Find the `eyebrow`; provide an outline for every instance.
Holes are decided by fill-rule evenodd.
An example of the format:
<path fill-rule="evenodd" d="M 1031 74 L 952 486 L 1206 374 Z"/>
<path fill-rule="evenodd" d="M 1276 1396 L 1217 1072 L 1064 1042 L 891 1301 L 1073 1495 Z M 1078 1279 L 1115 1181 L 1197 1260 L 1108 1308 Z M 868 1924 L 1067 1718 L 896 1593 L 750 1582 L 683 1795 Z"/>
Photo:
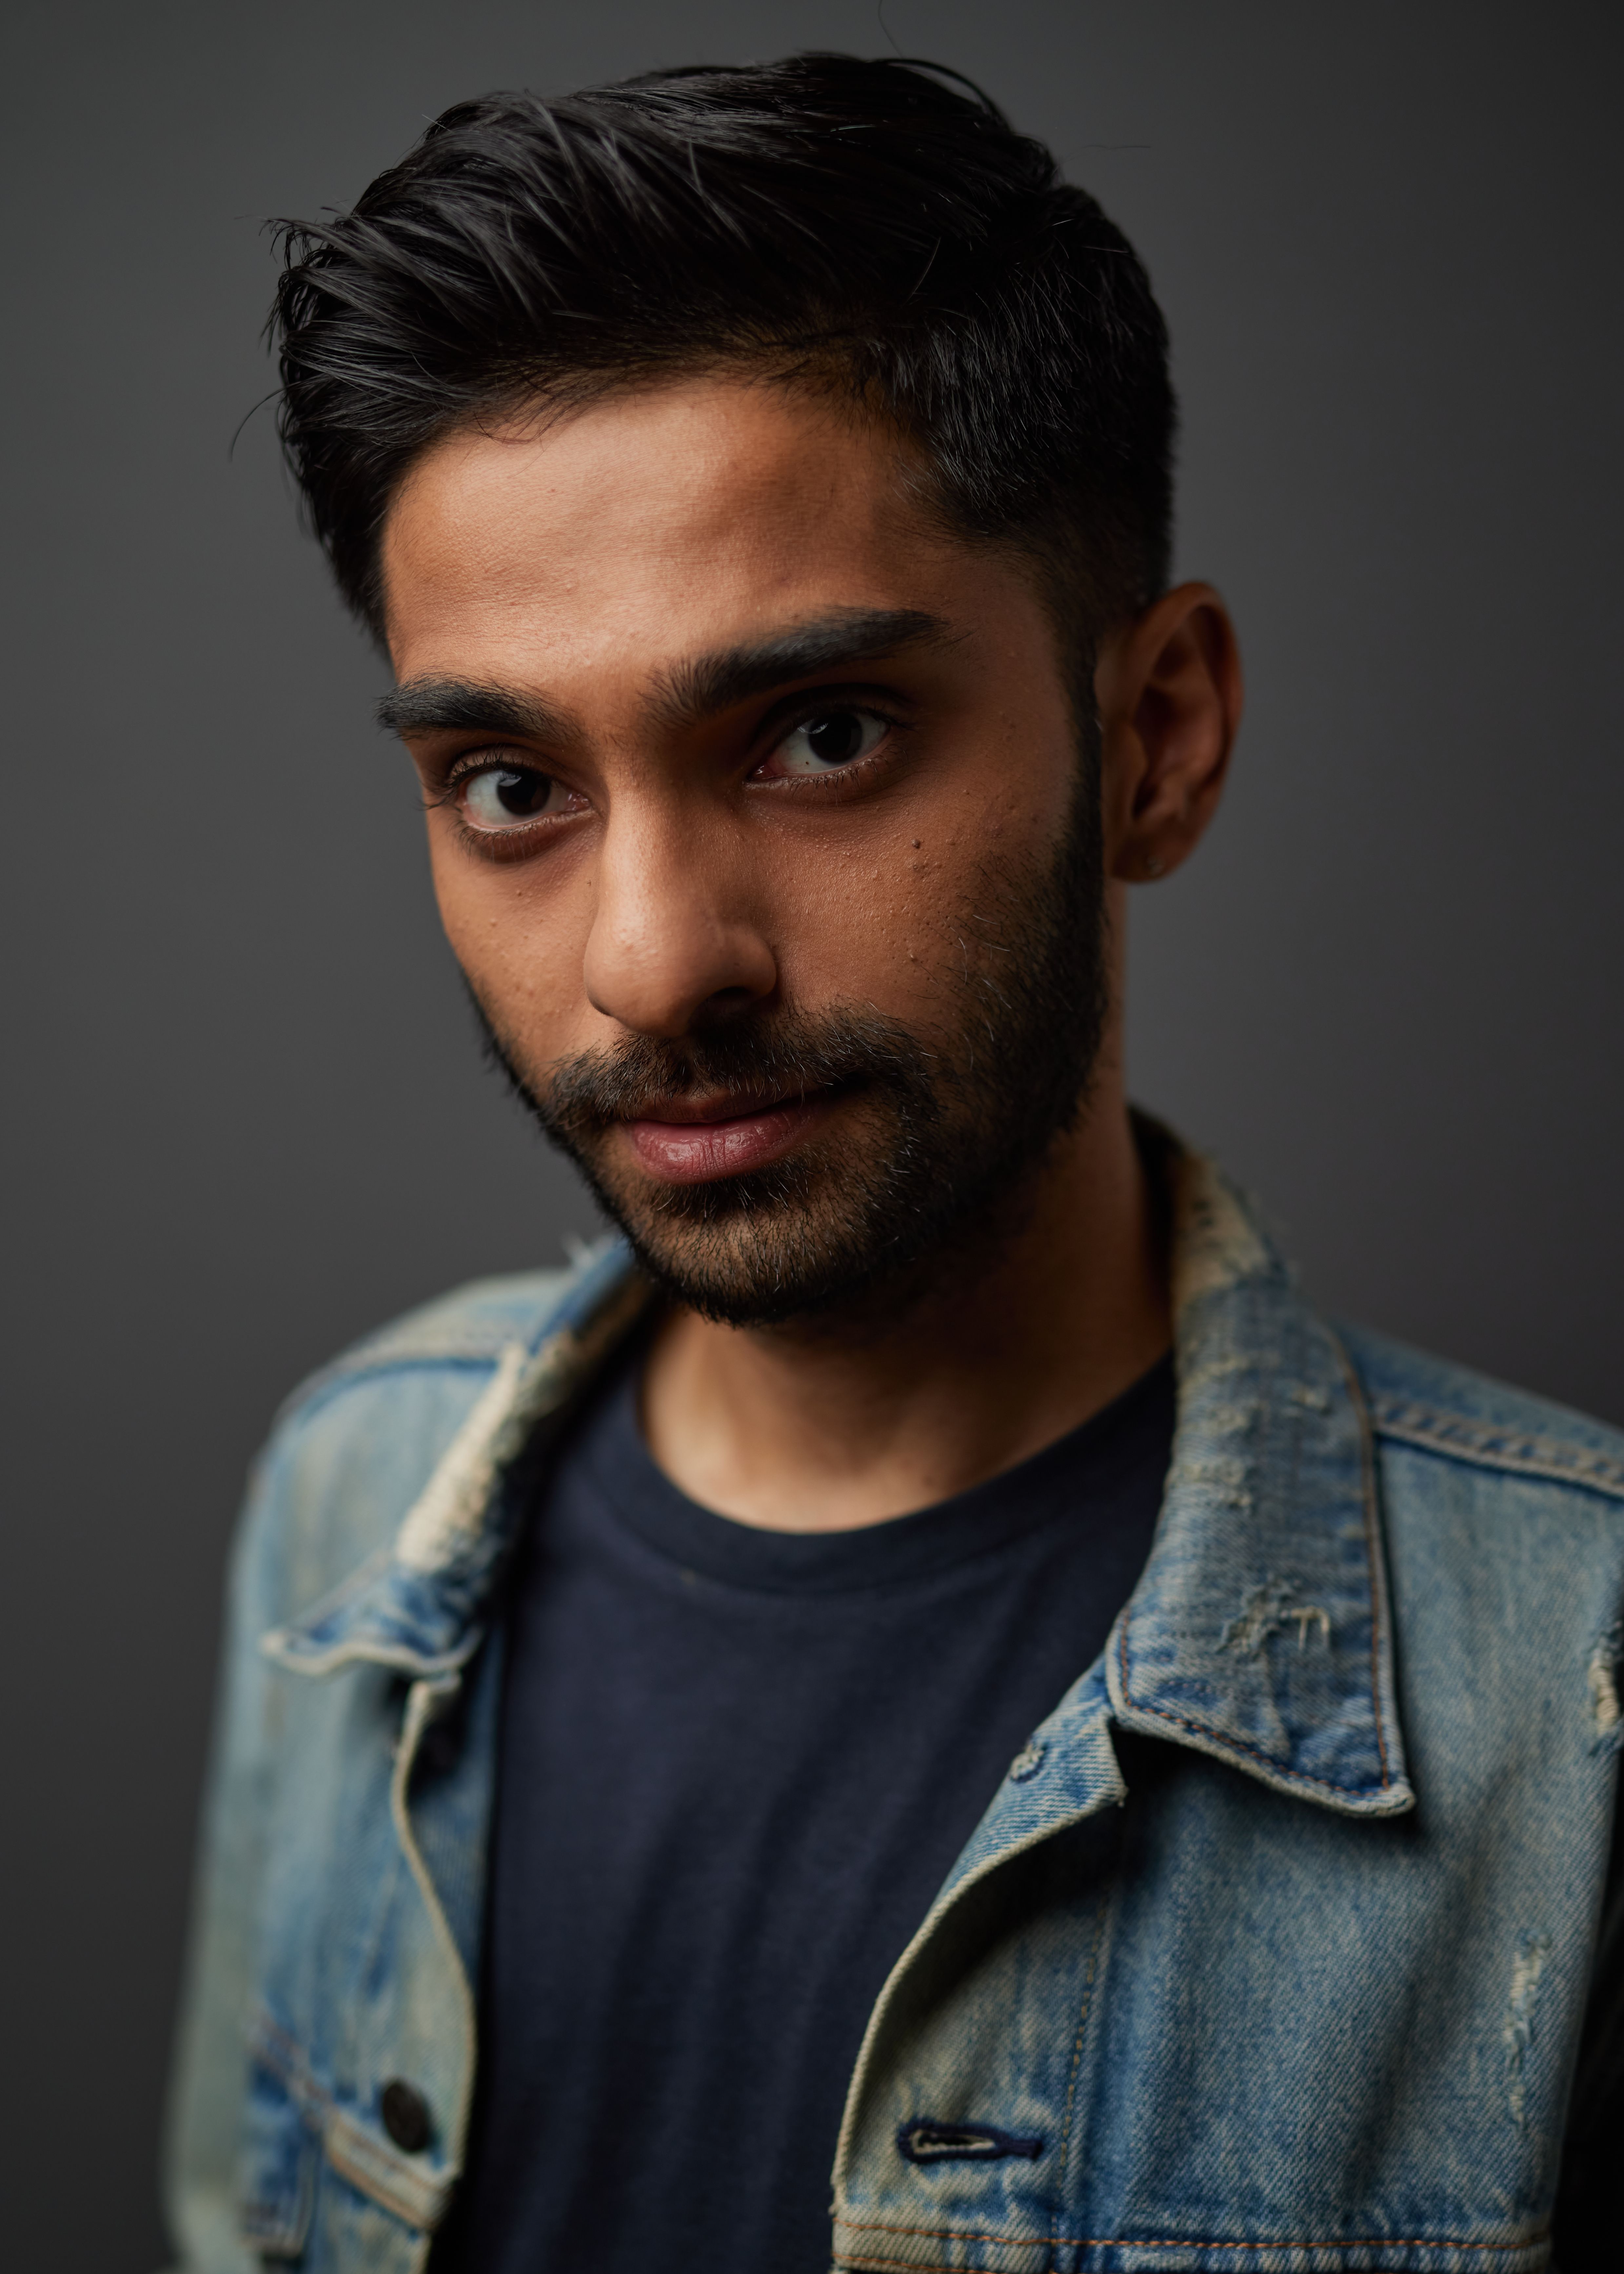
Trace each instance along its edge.
<path fill-rule="evenodd" d="M 687 726 L 793 681 L 840 667 L 874 661 L 923 646 L 946 644 L 954 636 L 944 619 L 917 610 L 841 609 L 755 641 L 733 645 L 679 665 L 657 676 L 650 707 L 658 722 L 667 727 Z"/>
<path fill-rule="evenodd" d="M 498 685 L 463 681 L 449 677 L 431 677 L 404 681 L 380 697 L 374 711 L 378 725 L 384 729 L 402 735 L 436 730 L 469 730 L 559 742 L 572 737 L 578 730 L 573 714 L 541 698 Z"/>
<path fill-rule="evenodd" d="M 654 722 L 667 728 L 688 726 L 793 681 L 929 646 L 949 644 L 955 636 L 945 620 L 921 610 L 841 609 L 773 633 L 687 660 L 657 674 L 647 705 Z M 574 713 L 539 697 L 496 684 L 434 677 L 404 681 L 378 700 L 375 715 L 381 728 L 401 735 L 433 731 L 477 731 L 557 743 L 579 739 L 580 724 Z"/>

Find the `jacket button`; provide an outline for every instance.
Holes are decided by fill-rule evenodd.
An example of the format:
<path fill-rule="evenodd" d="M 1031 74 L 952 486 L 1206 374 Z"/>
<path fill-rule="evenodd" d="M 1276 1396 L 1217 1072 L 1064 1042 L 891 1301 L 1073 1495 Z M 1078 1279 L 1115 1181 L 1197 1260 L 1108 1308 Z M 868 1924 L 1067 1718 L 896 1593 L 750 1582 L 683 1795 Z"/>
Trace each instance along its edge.
<path fill-rule="evenodd" d="M 380 2112 L 384 2127 L 393 2143 L 408 2153 L 417 2153 L 427 2146 L 433 2132 L 429 2108 L 422 2094 L 410 2083 L 396 2078 L 385 2084 L 380 2096 Z"/>

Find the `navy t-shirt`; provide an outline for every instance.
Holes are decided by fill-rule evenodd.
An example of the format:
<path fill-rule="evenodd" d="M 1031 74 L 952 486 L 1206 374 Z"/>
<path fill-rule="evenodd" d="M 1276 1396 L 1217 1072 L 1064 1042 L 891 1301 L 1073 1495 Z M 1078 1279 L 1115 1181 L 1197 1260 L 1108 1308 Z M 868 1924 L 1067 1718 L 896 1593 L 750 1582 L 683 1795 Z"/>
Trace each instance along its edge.
<path fill-rule="evenodd" d="M 1108 1409 L 1033 1458 L 944 1504 L 859 1530 L 810 1535 L 758 1530 L 694 1504 L 656 1466 L 638 1432 L 635 1357 L 583 1416 L 541 1495 L 512 1590 L 482 1999 L 481 2064 L 466 2184 L 434 2266 L 478 2274 L 822 2274 L 828 2263 L 830 2172 L 846 2090 L 871 2007 L 1018 1751 L 1097 1654 L 1145 1560 L 1161 1499 L 1174 1424 L 1173 1369 L 1166 1359 Z"/>

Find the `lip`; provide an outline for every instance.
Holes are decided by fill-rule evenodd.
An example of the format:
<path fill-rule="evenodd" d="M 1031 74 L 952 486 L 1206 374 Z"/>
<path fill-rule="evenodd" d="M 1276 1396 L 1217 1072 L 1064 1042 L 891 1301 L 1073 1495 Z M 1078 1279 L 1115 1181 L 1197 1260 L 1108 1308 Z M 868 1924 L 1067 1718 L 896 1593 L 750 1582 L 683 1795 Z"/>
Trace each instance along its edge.
<path fill-rule="evenodd" d="M 666 1184 L 696 1184 L 747 1173 L 783 1158 L 828 1110 L 831 1096 L 824 1094 L 761 1103 L 732 1098 L 706 1101 L 660 1101 L 657 1112 L 623 1124 L 643 1169 Z"/>

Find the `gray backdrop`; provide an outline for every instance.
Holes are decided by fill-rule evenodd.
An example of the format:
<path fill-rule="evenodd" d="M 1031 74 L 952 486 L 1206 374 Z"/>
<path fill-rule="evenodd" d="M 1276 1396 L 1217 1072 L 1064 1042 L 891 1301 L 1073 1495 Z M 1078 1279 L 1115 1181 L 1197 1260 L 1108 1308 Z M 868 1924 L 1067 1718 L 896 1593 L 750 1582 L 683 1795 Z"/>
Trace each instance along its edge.
<path fill-rule="evenodd" d="M 6 2259 L 64 2274 L 148 2274 L 162 2249 L 150 2175 L 212 1664 L 219 1572 L 243 1467 L 278 1396 L 308 1367 L 387 1314 L 469 1275 L 550 1260 L 590 1211 L 482 1071 L 432 915 L 405 762 L 367 724 L 380 668 L 347 626 L 294 519 L 265 411 L 231 433 L 270 383 L 258 335 L 272 278 L 261 217 L 345 204 L 450 100 L 505 82 L 554 89 L 665 62 L 740 59 L 810 44 L 929 53 L 977 76 L 1098 192 L 1144 250 L 1171 321 L 1185 410 L 1181 565 L 1222 582 L 1243 628 L 1252 703 L 1227 812 L 1191 872 L 1136 901 L 1135 1087 L 1263 1191 L 1328 1304 L 1620 1420 L 1620 770 L 1616 8 L 1383 0 L 164 0 L 12 5 L 6 89 L 9 718 L 10 1147 L 9 1612 L 16 1622 L 7 1955 L 14 1973 L 8 2162 L 24 2181 Z"/>

